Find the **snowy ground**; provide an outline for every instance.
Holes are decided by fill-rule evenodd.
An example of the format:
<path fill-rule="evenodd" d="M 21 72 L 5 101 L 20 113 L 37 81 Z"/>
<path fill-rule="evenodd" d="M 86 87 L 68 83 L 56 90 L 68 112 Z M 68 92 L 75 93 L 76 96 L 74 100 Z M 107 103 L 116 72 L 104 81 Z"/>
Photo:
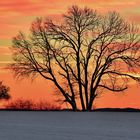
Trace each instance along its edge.
<path fill-rule="evenodd" d="M 126 113 L 120 112 L 30 112 L 26 111 L 24 112 L 0 111 L 0 140 L 140 140 L 140 113 L 124 112 Z"/>

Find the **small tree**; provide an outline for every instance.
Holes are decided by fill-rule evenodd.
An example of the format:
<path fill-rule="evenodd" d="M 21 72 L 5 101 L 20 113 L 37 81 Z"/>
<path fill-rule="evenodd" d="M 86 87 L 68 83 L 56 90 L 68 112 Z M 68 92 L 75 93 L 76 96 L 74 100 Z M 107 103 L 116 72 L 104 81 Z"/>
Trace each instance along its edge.
<path fill-rule="evenodd" d="M 9 99 L 10 97 L 9 92 L 10 88 L 4 85 L 3 84 L 1 80 L 0 83 L 0 99 Z"/>
<path fill-rule="evenodd" d="M 63 14 L 63 19 L 62 23 L 57 24 L 50 20 L 42 20 L 41 18 L 37 18 L 33 23 L 31 27 L 31 32 L 30 37 L 26 38 L 23 33 L 19 33 L 19 35 L 13 39 L 13 49 L 15 50 L 14 57 L 15 62 L 11 66 L 12 70 L 15 72 L 16 76 L 23 77 L 28 76 L 26 77 L 32 76 L 33 77 L 37 74 L 50 81 L 54 83 L 54 84 L 60 92 L 66 102 L 70 104 L 73 110 L 77 110 L 77 105 L 80 101 L 82 110 L 91 110 L 93 103 L 94 99 L 102 92 L 107 92 L 106 90 L 117 92 L 125 91 L 128 87 L 128 81 L 131 80 L 139 81 L 140 77 L 136 77 L 133 73 L 140 67 L 140 55 L 139 51 L 140 47 L 139 42 L 139 37 L 138 30 L 135 26 L 128 23 L 115 12 L 111 12 L 104 16 L 99 14 L 91 9 L 85 8 L 82 9 L 76 6 L 72 6 L 64 16 Z"/>

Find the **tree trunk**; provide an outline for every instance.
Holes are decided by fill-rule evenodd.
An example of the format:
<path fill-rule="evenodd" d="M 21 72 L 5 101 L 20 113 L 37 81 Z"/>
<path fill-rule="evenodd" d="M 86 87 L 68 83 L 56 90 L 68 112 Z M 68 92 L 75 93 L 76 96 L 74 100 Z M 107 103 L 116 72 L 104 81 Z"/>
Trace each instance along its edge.
<path fill-rule="evenodd" d="M 72 105 L 72 109 L 73 111 L 77 111 L 77 107 L 75 103 L 73 104 Z"/>
<path fill-rule="evenodd" d="M 92 111 L 92 107 L 94 100 L 96 96 L 95 96 L 91 97 L 91 98 L 87 108 L 87 111 Z"/>

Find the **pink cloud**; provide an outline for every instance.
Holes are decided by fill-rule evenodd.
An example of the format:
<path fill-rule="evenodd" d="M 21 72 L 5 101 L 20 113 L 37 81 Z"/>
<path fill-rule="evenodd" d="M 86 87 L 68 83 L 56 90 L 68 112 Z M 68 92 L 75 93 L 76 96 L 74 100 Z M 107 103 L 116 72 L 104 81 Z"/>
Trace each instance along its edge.
<path fill-rule="evenodd" d="M 128 8 L 138 7 L 139 0 L 132 0 L 134 1 L 126 0 L 125 1 L 119 0 L 85 0 L 87 1 L 80 0 L 74 1 L 76 0 L 68 0 L 70 1 L 62 0 L 57 1 L 55 0 L 37 0 L 39 1 L 27 0 L 22 1 L 16 0 L 8 0 L 6 1 L 0 1 L 0 6 L 1 12 L 5 13 L 6 12 L 13 12 L 10 14 L 16 15 L 20 14 L 25 15 L 41 15 L 65 11 L 68 7 L 74 4 L 76 4 L 82 6 L 89 6 L 93 8 L 100 9 L 104 10 L 104 9 L 108 10 L 113 9 L 118 9 L 125 10 L 123 9 L 130 7 Z"/>

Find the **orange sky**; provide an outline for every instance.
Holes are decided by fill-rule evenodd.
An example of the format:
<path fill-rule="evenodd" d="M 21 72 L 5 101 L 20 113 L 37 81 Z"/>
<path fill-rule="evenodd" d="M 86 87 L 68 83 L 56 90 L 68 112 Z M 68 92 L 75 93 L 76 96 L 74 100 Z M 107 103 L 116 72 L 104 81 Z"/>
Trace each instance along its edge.
<path fill-rule="evenodd" d="M 54 102 L 53 96 L 51 96 L 54 91 L 53 86 L 48 82 L 40 78 L 37 79 L 33 82 L 26 80 L 19 81 L 15 80 L 11 72 L 3 68 L 12 61 L 11 51 L 9 48 L 11 45 L 11 40 L 19 31 L 23 31 L 27 34 L 31 23 L 36 17 L 53 17 L 57 18 L 67 10 L 67 8 L 74 4 L 76 4 L 82 7 L 86 6 L 90 8 L 98 10 L 98 12 L 104 13 L 108 11 L 116 11 L 120 13 L 124 18 L 131 22 L 133 22 L 140 26 L 140 0 L 83 0 L 44 0 L 9 0 L 3 1 L 1 0 L 0 3 L 0 58 L 0 80 L 4 80 L 2 81 L 11 88 L 10 94 L 12 95 L 13 99 L 18 98 L 24 97 L 25 98 L 29 98 L 35 100 L 45 99 Z M 118 94 L 105 94 L 100 96 L 96 101 L 95 105 L 98 107 L 136 107 L 140 108 L 140 97 L 139 86 L 135 83 L 131 83 L 131 88 L 124 93 Z"/>

